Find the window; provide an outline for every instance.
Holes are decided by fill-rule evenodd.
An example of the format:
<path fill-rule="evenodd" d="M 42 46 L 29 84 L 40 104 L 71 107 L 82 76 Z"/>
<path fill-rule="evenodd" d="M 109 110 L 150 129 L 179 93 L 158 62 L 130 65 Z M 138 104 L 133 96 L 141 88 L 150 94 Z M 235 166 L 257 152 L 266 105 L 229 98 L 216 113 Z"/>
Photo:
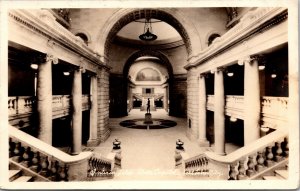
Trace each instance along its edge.
<path fill-rule="evenodd" d="M 215 33 L 211 35 L 210 36 L 208 39 L 208 46 L 210 46 L 214 40 L 218 37 L 220 37 L 220 35 Z"/>
<path fill-rule="evenodd" d="M 153 94 L 154 92 L 154 88 L 143 88 L 143 89 L 142 93 L 145 94 Z"/>
<path fill-rule="evenodd" d="M 84 42 L 87 46 L 88 44 L 88 38 L 85 34 L 81 33 L 77 33 L 79 34 L 74 35 L 80 37 Z"/>

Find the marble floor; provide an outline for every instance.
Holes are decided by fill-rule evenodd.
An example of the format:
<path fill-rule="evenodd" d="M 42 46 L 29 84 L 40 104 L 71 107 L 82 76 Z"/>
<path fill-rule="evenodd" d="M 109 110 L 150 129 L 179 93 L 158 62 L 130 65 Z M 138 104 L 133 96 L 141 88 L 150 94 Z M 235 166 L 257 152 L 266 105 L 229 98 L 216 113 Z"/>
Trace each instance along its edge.
<path fill-rule="evenodd" d="M 134 176 L 134 179 L 148 179 L 157 178 L 162 179 L 162 177 L 174 179 L 173 172 L 175 164 L 174 158 L 176 143 L 176 139 L 181 139 L 184 143 L 185 152 L 190 156 L 194 156 L 202 153 L 208 150 L 213 150 L 213 146 L 208 148 L 199 147 L 197 142 L 193 142 L 188 139 L 185 132 L 186 132 L 187 125 L 186 118 L 179 118 L 170 116 L 162 109 L 152 112 L 152 118 L 166 119 L 175 121 L 178 126 L 162 129 L 152 129 L 148 130 L 144 129 L 134 129 L 123 127 L 119 125 L 120 121 L 131 119 L 144 118 L 145 112 L 136 109 L 132 109 L 128 116 L 119 118 L 110 118 L 109 124 L 111 129 L 111 135 L 105 142 L 94 148 L 93 147 L 95 153 L 105 156 L 112 150 L 112 143 L 116 138 L 121 141 L 122 157 L 122 168 L 119 173 L 123 172 L 122 176 L 115 177 L 114 179 L 132 179 Z M 226 144 L 226 152 L 229 153 L 237 149 L 238 147 L 232 144 Z M 166 172 L 171 172 L 166 176 Z"/>

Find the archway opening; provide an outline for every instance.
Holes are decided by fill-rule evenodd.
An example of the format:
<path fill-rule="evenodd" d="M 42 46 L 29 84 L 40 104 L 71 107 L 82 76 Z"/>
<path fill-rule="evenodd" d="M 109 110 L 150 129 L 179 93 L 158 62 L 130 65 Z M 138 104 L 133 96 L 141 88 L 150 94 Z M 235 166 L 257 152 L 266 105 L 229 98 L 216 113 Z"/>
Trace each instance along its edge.
<path fill-rule="evenodd" d="M 146 102 L 149 98 L 151 101 L 151 111 L 155 111 L 157 109 L 162 109 L 169 113 L 169 89 L 172 84 L 173 69 L 167 58 L 162 54 L 156 51 L 138 51 L 130 56 L 123 69 L 123 75 L 111 74 L 110 81 L 110 117 L 118 117 L 127 115 L 133 109 L 138 109 L 141 111 L 146 111 Z"/>

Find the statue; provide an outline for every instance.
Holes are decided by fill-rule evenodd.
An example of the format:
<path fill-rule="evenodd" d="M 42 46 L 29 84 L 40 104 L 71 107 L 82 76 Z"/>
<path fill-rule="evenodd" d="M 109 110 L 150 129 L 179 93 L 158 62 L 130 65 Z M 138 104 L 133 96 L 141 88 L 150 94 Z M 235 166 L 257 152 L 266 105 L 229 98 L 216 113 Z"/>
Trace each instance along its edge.
<path fill-rule="evenodd" d="M 148 97 L 147 106 L 147 113 L 150 113 L 150 99 Z"/>

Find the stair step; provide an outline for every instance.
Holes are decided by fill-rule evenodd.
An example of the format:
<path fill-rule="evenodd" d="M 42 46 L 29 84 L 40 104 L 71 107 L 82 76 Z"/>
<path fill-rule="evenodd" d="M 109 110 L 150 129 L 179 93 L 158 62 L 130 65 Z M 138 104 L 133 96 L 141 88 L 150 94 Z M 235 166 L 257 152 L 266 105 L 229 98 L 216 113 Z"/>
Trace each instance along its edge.
<path fill-rule="evenodd" d="M 288 170 L 275 170 L 276 177 L 277 175 L 285 179 L 288 179 Z"/>
<path fill-rule="evenodd" d="M 9 170 L 9 180 L 10 182 L 13 181 L 19 177 L 21 171 L 19 170 Z"/>
<path fill-rule="evenodd" d="M 33 177 L 31 176 L 20 176 L 20 177 L 14 180 L 13 182 L 30 182 L 28 181 L 32 180 Z"/>
<path fill-rule="evenodd" d="M 284 180 L 284 179 L 278 176 L 263 176 L 263 178 L 262 176 L 263 180 Z"/>

